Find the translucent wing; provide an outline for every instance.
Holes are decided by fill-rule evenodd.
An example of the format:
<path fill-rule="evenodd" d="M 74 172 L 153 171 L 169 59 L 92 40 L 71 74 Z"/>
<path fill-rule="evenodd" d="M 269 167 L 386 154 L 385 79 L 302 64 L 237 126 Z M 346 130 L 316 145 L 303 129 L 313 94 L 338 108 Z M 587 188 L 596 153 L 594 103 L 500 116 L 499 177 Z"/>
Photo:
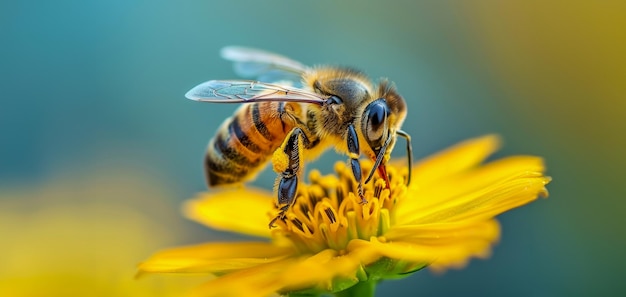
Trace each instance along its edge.
<path fill-rule="evenodd" d="M 272 82 L 280 80 L 286 80 L 299 82 L 301 74 L 306 71 L 308 67 L 296 61 L 281 55 L 257 49 L 237 46 L 230 46 L 222 49 L 220 54 L 223 58 L 234 62 L 234 68 L 236 73 L 242 77 L 251 78 L 255 78 L 263 81 Z"/>
<path fill-rule="evenodd" d="M 238 80 L 212 80 L 203 83 L 190 90 L 185 96 L 189 99 L 197 101 L 224 103 L 246 103 L 264 101 L 284 101 L 314 103 L 321 104 L 326 101 L 326 98 L 318 94 L 304 90 L 292 87 L 266 83 L 256 81 Z"/>

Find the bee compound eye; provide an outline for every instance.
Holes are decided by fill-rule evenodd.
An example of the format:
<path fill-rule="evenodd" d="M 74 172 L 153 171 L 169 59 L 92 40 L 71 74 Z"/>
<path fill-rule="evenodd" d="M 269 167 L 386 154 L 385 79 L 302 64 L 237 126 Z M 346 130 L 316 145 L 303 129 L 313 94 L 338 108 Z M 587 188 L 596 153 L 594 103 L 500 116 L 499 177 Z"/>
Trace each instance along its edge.
<path fill-rule="evenodd" d="M 389 108 L 384 99 L 380 98 L 370 103 L 366 108 L 364 112 L 364 120 L 362 124 L 363 130 L 369 144 L 373 148 L 377 148 L 381 147 L 384 141 L 383 139 L 387 128 L 387 119 L 389 112 Z"/>
<path fill-rule="evenodd" d="M 368 127 L 372 130 L 379 130 L 380 128 L 384 123 L 386 119 L 386 114 L 385 110 L 383 106 L 376 104 L 378 105 L 373 105 L 368 114 Z"/>

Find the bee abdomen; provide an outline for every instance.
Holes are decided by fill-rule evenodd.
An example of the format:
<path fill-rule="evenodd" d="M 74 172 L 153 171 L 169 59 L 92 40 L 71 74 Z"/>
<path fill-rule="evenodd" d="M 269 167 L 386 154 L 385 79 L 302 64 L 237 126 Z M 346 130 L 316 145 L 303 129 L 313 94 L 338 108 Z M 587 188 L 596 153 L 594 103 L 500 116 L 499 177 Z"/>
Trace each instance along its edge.
<path fill-rule="evenodd" d="M 282 121 L 280 115 L 276 113 L 283 107 L 284 103 L 267 102 L 242 105 L 233 116 L 224 121 L 209 144 L 205 158 L 205 169 L 208 186 L 214 186 L 237 183 L 251 179 L 266 164 L 274 150 L 279 147 L 285 135 L 285 125 Z"/>

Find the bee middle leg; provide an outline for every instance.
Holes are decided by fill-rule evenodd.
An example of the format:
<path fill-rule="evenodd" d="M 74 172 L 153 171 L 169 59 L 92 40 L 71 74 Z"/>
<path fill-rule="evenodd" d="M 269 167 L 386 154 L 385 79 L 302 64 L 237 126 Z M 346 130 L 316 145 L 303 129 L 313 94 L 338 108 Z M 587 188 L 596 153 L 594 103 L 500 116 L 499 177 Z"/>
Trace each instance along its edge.
<path fill-rule="evenodd" d="M 347 138 L 348 155 L 350 159 L 350 163 L 353 174 L 358 187 L 358 194 L 361 199 L 360 203 L 363 204 L 367 203 L 367 201 L 364 197 L 363 191 L 362 174 L 361 166 L 359 160 L 360 152 L 358 138 L 357 134 L 353 125 L 348 125 Z"/>
<path fill-rule="evenodd" d="M 276 185 L 276 191 L 278 195 L 278 203 L 280 207 L 280 211 L 277 217 L 272 220 L 269 225 L 270 229 L 274 226 L 274 222 L 278 219 L 284 220 L 287 211 L 294 202 L 297 194 L 298 179 L 302 163 L 301 157 L 304 147 L 308 147 L 311 143 L 306 135 L 301 128 L 297 127 L 290 131 L 280 148 L 275 151 L 272 158 L 273 170 L 279 174 Z"/>

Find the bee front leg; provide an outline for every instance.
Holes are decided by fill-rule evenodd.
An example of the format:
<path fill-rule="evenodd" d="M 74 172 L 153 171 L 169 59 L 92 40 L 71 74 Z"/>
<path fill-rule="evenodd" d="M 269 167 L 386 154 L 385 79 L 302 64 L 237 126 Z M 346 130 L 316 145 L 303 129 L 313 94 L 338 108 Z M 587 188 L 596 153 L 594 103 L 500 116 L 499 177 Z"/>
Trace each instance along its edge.
<path fill-rule="evenodd" d="M 358 186 L 358 193 L 361 200 L 361 204 L 367 203 L 367 200 L 364 198 L 362 180 L 362 173 L 361 166 L 359 160 L 360 153 L 358 137 L 353 125 L 348 125 L 347 138 L 348 155 L 350 159 L 350 163 L 355 180 Z"/>
<path fill-rule="evenodd" d="M 274 153 L 272 158 L 273 168 L 279 175 L 275 188 L 278 195 L 278 202 L 280 209 L 278 216 L 271 221 L 269 225 L 270 229 L 274 226 L 274 222 L 278 219 L 284 220 L 286 212 L 295 201 L 297 190 L 299 173 L 302 166 L 302 162 L 301 157 L 304 145 L 307 145 L 309 142 L 308 138 L 300 128 L 296 127 L 290 131 L 282 145 Z"/>

